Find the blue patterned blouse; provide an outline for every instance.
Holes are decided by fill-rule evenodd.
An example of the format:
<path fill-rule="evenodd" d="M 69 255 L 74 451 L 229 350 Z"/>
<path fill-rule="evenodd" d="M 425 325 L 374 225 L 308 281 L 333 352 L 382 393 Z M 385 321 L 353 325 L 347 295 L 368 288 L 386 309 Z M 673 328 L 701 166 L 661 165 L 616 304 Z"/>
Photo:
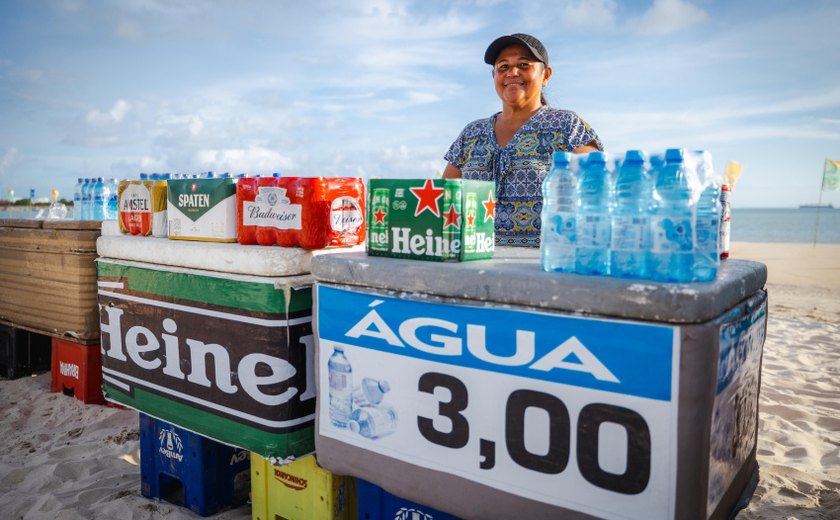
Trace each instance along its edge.
<path fill-rule="evenodd" d="M 443 157 L 455 167 L 459 168 L 464 179 L 495 181 L 497 198 L 496 217 L 496 244 L 507 246 L 540 246 L 540 214 L 542 206 L 541 183 L 550 169 L 553 151 L 569 151 L 594 141 L 599 149 L 604 149 L 594 130 L 574 112 L 542 106 L 519 129 L 505 147 L 499 148 L 494 131 L 494 122 L 499 113 L 488 118 L 477 120 L 467 125 Z"/>

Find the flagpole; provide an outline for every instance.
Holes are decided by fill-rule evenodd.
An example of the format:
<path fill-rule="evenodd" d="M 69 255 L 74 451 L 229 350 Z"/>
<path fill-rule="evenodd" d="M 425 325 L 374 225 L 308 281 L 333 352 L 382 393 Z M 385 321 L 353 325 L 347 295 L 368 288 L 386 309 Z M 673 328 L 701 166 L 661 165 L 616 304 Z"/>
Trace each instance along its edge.
<path fill-rule="evenodd" d="M 820 184 L 819 196 L 818 197 L 817 212 L 814 235 L 813 245 L 814 249 L 816 247 L 818 231 L 820 216 L 821 208 L 822 204 L 821 203 L 823 188 L 825 180 L 825 166 L 828 162 L 828 158 L 826 158 L 824 164 L 824 168 L 823 177 Z"/>

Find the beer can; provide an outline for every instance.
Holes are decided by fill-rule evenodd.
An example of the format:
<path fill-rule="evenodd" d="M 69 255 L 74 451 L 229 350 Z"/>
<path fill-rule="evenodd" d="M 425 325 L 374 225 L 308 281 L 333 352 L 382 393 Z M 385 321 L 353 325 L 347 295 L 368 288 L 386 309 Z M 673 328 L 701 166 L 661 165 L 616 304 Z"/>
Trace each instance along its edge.
<path fill-rule="evenodd" d="M 371 217 L 369 223 L 370 233 L 368 239 L 370 242 L 369 246 L 371 250 L 385 251 L 389 251 L 388 226 L 388 216 L 390 201 L 390 188 L 375 188 L 371 195 Z"/>
<path fill-rule="evenodd" d="M 476 226 L 477 210 L 477 196 L 475 192 L 468 192 L 466 195 L 464 217 L 464 251 L 467 253 L 474 253 L 477 248 Z"/>

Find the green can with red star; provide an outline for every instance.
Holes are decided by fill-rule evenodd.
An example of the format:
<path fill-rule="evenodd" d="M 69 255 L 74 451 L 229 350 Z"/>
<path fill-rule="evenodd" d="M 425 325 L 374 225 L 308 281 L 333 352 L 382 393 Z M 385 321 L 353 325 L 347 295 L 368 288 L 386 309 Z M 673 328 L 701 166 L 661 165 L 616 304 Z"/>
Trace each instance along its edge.
<path fill-rule="evenodd" d="M 371 179 L 368 183 L 367 219 L 369 232 L 366 249 L 368 255 L 436 261 L 464 261 L 493 258 L 495 243 L 494 237 L 496 200 L 494 182 L 457 179 Z"/>

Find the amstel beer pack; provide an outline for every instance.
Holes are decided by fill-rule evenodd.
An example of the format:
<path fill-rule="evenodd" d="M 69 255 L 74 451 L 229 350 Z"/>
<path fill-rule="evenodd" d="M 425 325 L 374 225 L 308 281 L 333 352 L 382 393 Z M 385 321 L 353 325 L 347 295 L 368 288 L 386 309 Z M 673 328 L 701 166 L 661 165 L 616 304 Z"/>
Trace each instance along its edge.
<path fill-rule="evenodd" d="M 369 255 L 437 261 L 462 261 L 492 258 L 494 250 L 495 208 L 495 190 L 493 182 L 456 179 L 370 179 L 368 187 L 367 219 L 369 232 L 366 250 Z"/>

